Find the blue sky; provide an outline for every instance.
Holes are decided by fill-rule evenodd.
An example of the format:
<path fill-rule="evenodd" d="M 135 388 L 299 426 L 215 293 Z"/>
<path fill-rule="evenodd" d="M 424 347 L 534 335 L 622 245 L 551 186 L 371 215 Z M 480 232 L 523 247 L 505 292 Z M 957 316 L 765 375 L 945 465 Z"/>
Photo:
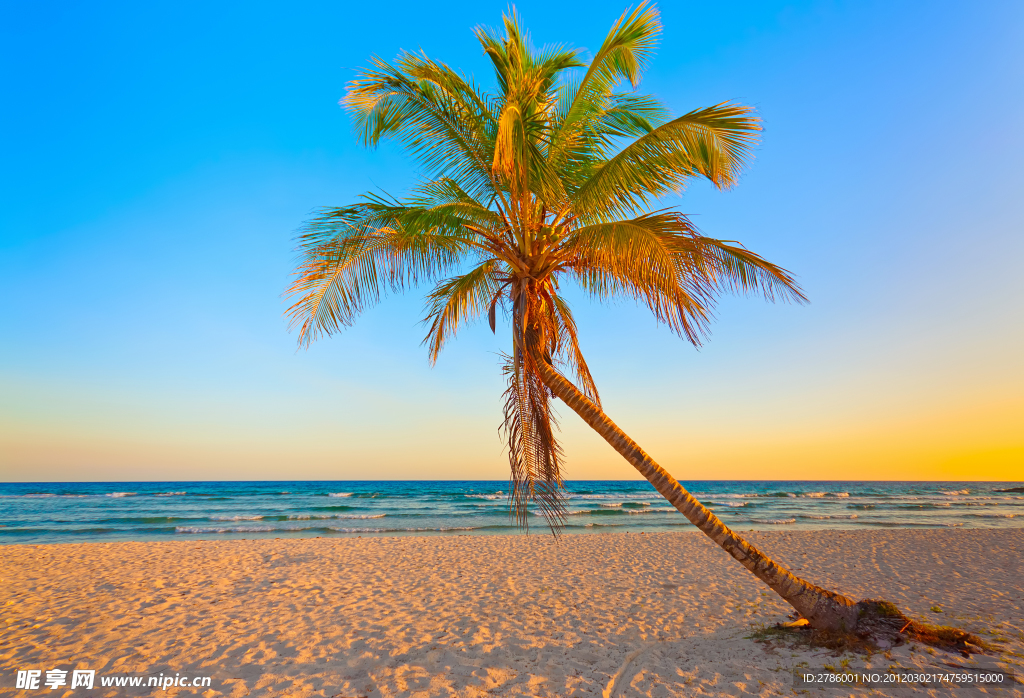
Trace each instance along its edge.
<path fill-rule="evenodd" d="M 477 24 L 498 25 L 505 4 L 365 4 L 51 3 L 5 4 L 0 32 L 3 89 L 0 235 L 0 479 L 347 478 L 505 478 L 498 428 L 502 383 L 496 355 L 506 338 L 474 326 L 430 369 L 421 342 L 421 295 L 386 300 L 346 333 L 298 353 L 282 316 L 295 230 L 315 206 L 346 204 L 368 188 L 399 193 L 419 177 L 414 164 L 392 145 L 364 151 L 337 103 L 354 71 L 372 56 L 421 49 L 488 82 L 488 67 L 470 31 Z M 1024 5 L 1015 2 L 673 3 L 660 5 L 666 32 L 642 87 L 679 112 L 728 100 L 754 105 L 766 124 L 756 159 L 736 190 L 722 193 L 699 183 L 671 204 L 690 214 L 707 235 L 736 240 L 795 272 L 813 302 L 807 307 L 773 306 L 751 299 L 724 299 L 711 341 L 697 353 L 629 304 L 604 309 L 576 299 L 584 344 L 609 413 L 679 478 L 896 477 L 1024 477 L 1024 284 L 1021 273 L 1024 93 Z M 537 44 L 560 42 L 595 49 L 625 4 L 526 2 L 516 5 Z M 566 412 L 563 426 L 572 477 L 634 477 L 630 468 Z"/>

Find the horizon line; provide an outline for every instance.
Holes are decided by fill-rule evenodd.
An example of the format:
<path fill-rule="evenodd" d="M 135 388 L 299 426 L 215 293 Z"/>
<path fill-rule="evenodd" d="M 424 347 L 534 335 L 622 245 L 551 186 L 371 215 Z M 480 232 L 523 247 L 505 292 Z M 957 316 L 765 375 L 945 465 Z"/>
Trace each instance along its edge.
<path fill-rule="evenodd" d="M 410 479 L 385 478 L 381 479 L 341 479 L 333 480 L 311 479 L 269 480 L 223 479 L 181 480 L 88 480 L 66 481 L 62 480 L 42 481 L 35 480 L 17 481 L 0 481 L 0 485 L 13 485 L 94 484 L 135 483 L 266 483 L 324 483 L 399 482 L 472 482 L 507 483 L 509 480 L 481 479 Z M 1007 480 L 985 479 L 978 480 L 944 479 L 776 479 L 740 478 L 742 479 L 679 479 L 680 482 L 904 482 L 921 482 L 1006 483 L 1024 482 L 1024 480 Z M 564 483 L 583 482 L 649 482 L 643 478 L 633 479 L 565 479 Z"/>

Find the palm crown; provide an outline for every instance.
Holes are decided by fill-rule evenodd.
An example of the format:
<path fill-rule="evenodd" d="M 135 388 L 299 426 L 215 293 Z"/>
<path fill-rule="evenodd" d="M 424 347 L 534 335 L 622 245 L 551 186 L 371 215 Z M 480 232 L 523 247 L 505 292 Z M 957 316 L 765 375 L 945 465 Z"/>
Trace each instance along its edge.
<path fill-rule="evenodd" d="M 434 285 L 426 300 L 427 344 L 431 363 L 463 324 L 486 314 L 493 331 L 499 307 L 510 320 L 513 342 L 504 367 L 509 383 L 504 414 L 511 469 L 511 501 L 520 524 L 526 525 L 527 504 L 534 500 L 555 531 L 563 517 L 561 453 L 542 369 L 568 369 L 581 393 L 600 407 L 598 392 L 577 341 L 576 323 L 560 288 L 571 282 L 601 302 L 623 296 L 645 304 L 658 320 L 685 339 L 698 345 L 707 330 L 716 298 L 722 292 L 756 292 L 769 299 L 805 299 L 789 273 L 738 244 L 702 236 L 684 214 L 657 205 L 664 196 L 680 192 L 690 179 L 703 176 L 721 189 L 735 184 L 761 129 L 751 108 L 725 102 L 673 118 L 655 98 L 635 92 L 661 29 L 657 9 L 644 3 L 621 17 L 588 63 L 580 50 L 560 46 L 535 52 L 514 11 L 504 18 L 503 34 L 482 27 L 474 31 L 494 69 L 495 88 L 486 92 L 469 77 L 423 55 L 404 53 L 392 64 L 376 58 L 350 85 L 343 103 L 351 112 L 365 145 L 374 146 L 384 137 L 398 138 L 418 158 L 428 179 L 402 200 L 370 193 L 353 205 L 319 210 L 299 234 L 301 260 L 289 293 L 298 298 L 288 311 L 303 344 L 341 329 L 389 289 L 397 292 L 426 281 Z"/>

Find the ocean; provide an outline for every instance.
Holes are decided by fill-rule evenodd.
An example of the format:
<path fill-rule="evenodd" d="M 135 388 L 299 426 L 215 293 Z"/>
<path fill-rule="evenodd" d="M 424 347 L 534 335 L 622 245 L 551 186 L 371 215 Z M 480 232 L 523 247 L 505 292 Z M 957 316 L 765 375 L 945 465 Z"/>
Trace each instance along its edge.
<path fill-rule="evenodd" d="M 332 536 L 467 534 L 512 534 L 521 532 L 509 518 L 506 481 L 265 481 L 247 482 L 0 483 L 0 544 Z M 716 481 L 693 481 L 681 483 L 728 525 L 739 530 L 868 529 L 882 527 L 933 527 L 999 528 L 1024 526 L 1024 482 Z M 644 481 L 574 481 L 566 483 L 569 510 L 564 533 L 685 531 L 692 526 Z M 533 513 L 529 532 L 544 535 L 549 532 L 543 518 Z"/>

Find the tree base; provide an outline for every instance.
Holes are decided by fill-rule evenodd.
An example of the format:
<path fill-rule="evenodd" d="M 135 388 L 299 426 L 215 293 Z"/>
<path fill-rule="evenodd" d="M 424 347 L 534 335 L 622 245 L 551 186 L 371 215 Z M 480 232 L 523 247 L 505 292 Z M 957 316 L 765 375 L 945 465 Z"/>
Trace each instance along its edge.
<path fill-rule="evenodd" d="M 867 654 L 882 652 L 910 641 L 967 656 L 994 652 L 997 648 L 973 634 L 958 628 L 946 626 L 935 626 L 910 619 L 891 602 L 878 599 L 865 599 L 857 604 L 858 617 L 855 631 L 813 629 L 808 625 L 799 623 L 781 624 L 756 631 L 750 638 L 758 641 L 789 640 L 838 652 L 852 652 Z"/>

